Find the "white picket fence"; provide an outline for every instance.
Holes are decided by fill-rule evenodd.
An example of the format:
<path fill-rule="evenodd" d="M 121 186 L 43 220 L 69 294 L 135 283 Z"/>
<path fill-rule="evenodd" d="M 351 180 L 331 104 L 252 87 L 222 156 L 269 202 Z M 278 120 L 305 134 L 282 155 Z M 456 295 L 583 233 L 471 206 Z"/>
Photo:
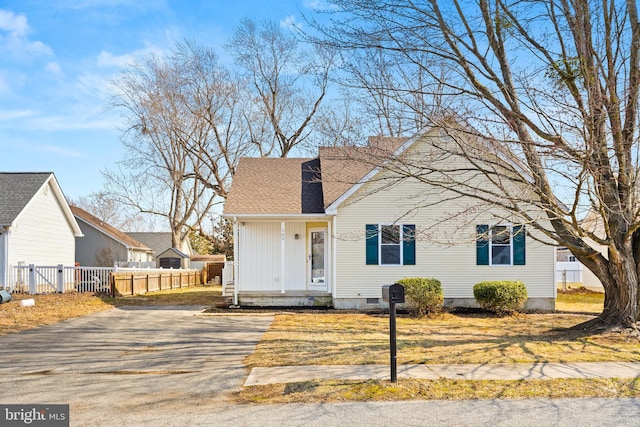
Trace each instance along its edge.
<path fill-rule="evenodd" d="M 71 291 L 84 292 L 110 292 L 110 282 L 111 274 L 114 269 L 109 267 L 88 267 L 59 265 L 55 266 L 36 266 L 32 264 L 28 265 L 12 266 L 8 287 L 8 291 L 32 294 L 59 293 Z"/>

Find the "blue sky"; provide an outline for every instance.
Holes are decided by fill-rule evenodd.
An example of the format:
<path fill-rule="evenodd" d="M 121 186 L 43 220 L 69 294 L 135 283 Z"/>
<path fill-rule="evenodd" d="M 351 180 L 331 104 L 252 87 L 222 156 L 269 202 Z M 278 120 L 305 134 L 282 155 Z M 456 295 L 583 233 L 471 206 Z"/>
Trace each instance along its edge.
<path fill-rule="evenodd" d="M 121 128 L 119 113 L 105 110 L 108 99 L 108 84 L 131 59 L 153 52 L 160 53 L 170 50 L 175 44 L 187 38 L 214 48 L 224 62 L 222 47 L 241 18 L 269 19 L 284 25 L 293 23 L 303 25 L 302 14 L 321 6 L 321 0 L 282 0 L 276 1 L 242 0 L 174 1 L 162 0 L 0 0 L 0 171 L 54 171 L 66 197 L 74 199 L 102 189 L 103 181 L 100 171 L 111 167 L 124 157 L 120 142 Z"/>

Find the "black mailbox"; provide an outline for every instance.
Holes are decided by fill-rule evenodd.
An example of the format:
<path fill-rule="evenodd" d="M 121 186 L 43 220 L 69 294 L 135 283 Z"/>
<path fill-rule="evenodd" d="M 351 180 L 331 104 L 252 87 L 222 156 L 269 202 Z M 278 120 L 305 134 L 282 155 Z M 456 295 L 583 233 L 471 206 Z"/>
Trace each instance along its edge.
<path fill-rule="evenodd" d="M 382 285 L 382 297 L 383 301 L 396 304 L 397 303 L 405 303 L 405 297 L 404 286 L 396 283 L 391 285 Z"/>

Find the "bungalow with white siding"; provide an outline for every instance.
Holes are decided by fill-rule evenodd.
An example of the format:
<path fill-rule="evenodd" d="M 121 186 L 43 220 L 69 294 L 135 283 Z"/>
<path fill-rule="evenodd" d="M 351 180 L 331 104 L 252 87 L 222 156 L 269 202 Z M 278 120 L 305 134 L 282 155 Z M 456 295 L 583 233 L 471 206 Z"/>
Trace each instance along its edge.
<path fill-rule="evenodd" d="M 554 248 L 543 244 L 530 236 L 536 232 L 533 227 L 521 224 L 508 213 L 485 205 L 475 198 L 454 193 L 441 187 L 430 187 L 411 177 L 400 178 L 387 168 L 380 166 L 385 157 L 426 160 L 445 163 L 449 168 L 468 172 L 478 189 L 493 185 L 481 174 L 473 175 L 465 165 L 466 159 L 443 147 L 454 143 L 437 129 L 433 128 L 409 138 L 373 138 L 366 148 L 320 148 L 317 158 L 244 158 L 240 160 L 224 209 L 224 215 L 234 221 L 234 275 L 233 298 L 235 304 L 268 306 L 325 305 L 343 309 L 365 309 L 386 307 L 381 298 L 382 286 L 407 277 L 434 277 L 441 281 L 445 296 L 445 304 L 451 306 L 475 306 L 472 287 L 478 282 L 488 280 L 521 280 L 527 287 L 529 298 L 526 307 L 532 309 L 553 309 L 555 305 Z"/>
<path fill-rule="evenodd" d="M 12 266 L 35 264 L 33 265 L 55 266 L 60 265 L 73 266 L 75 259 L 75 238 L 83 235 L 76 221 L 53 173 L 49 172 L 37 173 L 14 173 L 0 172 L 0 288 L 9 286 Z"/>

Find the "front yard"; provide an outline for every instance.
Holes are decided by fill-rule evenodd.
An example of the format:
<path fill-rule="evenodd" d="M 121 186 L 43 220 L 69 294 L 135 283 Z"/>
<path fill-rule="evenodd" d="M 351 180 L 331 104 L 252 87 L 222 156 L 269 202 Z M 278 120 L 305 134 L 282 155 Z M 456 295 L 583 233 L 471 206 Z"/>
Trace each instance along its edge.
<path fill-rule="evenodd" d="M 420 318 L 401 315 L 397 318 L 398 364 L 518 363 L 535 362 L 640 361 L 640 340 L 620 332 L 592 335 L 569 328 L 591 318 L 602 309 L 603 294 L 574 292 L 558 295 L 557 307 L 560 312 L 553 314 L 521 314 L 516 316 L 498 317 L 482 312 L 448 313 Z M 505 381 L 401 380 L 394 384 L 387 381 L 319 381 L 261 386 L 245 387 L 234 395 L 236 402 L 308 402 L 354 400 L 451 399 L 608 396 L 613 397 L 640 397 L 640 378 L 630 380 L 614 379 L 580 379 Z M 283 311 L 276 314 L 274 322 L 253 353 L 244 361 L 249 367 L 270 366 L 338 364 L 389 364 L 389 316 L 380 313 L 290 312 Z M 118 306 L 141 305 L 193 305 L 212 306 L 222 302 L 220 287 L 196 287 L 151 293 L 135 297 L 113 298 L 74 293 L 30 296 L 18 296 L 11 302 L 0 305 L 0 335 L 11 333 Z M 36 303 L 34 307 L 20 307 L 18 299 L 33 297 Z"/>
<path fill-rule="evenodd" d="M 186 305 L 201 305 L 208 306 L 222 301 L 221 292 L 221 287 L 192 287 L 151 293 L 136 296 L 111 298 L 107 296 L 98 296 L 88 293 L 75 293 L 31 295 L 21 294 L 14 294 L 12 301 L 0 305 L 0 336 L 58 322 L 66 319 L 85 315 L 119 306 Z M 35 299 L 35 306 L 21 307 L 18 301 L 31 298 Z"/>

